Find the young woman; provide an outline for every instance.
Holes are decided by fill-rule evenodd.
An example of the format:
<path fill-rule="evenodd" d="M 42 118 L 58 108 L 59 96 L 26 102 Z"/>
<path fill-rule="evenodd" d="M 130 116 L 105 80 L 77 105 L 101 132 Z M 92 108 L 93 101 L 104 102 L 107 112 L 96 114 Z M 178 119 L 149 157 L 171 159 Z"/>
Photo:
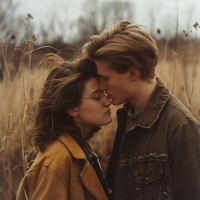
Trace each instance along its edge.
<path fill-rule="evenodd" d="M 49 61 L 53 64 L 53 69 L 47 77 L 39 102 L 36 120 L 34 127 L 28 134 L 28 139 L 31 146 L 37 147 L 39 151 L 35 160 L 21 182 L 17 194 L 17 200 L 28 199 L 39 200 L 88 200 L 97 199 L 101 200 L 108 199 L 110 191 L 101 171 L 97 156 L 87 142 L 88 139 L 92 137 L 94 133 L 98 131 L 102 125 L 106 125 L 112 121 L 110 108 L 111 102 L 99 88 L 99 81 L 96 75 L 96 69 L 94 61 L 86 59 L 79 59 L 70 63 L 65 61 L 57 55 L 53 54 L 47 54 L 42 64 L 47 65 Z"/>

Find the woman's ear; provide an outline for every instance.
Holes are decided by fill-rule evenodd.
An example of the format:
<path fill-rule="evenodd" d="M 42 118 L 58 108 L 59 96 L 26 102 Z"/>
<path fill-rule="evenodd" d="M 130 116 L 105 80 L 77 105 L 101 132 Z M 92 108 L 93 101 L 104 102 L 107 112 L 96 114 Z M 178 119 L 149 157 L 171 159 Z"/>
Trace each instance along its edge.
<path fill-rule="evenodd" d="M 67 112 L 69 115 L 73 117 L 77 117 L 78 115 L 78 113 L 76 109 L 75 108 L 71 108 L 67 110 Z"/>
<path fill-rule="evenodd" d="M 129 66 L 128 69 L 130 80 L 132 81 L 136 80 L 139 76 L 139 69 L 137 67 L 133 66 Z"/>

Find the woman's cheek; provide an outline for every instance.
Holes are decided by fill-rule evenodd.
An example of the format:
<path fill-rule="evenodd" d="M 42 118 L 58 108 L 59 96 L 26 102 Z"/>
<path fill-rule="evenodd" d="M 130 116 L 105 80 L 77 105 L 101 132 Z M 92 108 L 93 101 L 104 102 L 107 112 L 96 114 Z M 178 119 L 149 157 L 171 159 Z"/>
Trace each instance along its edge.
<path fill-rule="evenodd" d="M 101 109 L 102 105 L 99 101 L 90 101 L 90 103 L 88 105 L 89 107 L 97 111 L 97 109 L 98 111 L 100 107 Z"/>

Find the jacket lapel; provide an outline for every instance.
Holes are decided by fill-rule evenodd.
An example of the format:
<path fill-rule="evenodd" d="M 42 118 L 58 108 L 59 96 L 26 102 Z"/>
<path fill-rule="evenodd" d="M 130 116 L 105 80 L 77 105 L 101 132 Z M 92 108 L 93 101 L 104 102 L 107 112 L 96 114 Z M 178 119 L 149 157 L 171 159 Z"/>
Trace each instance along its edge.
<path fill-rule="evenodd" d="M 66 133 L 67 134 L 63 134 L 58 137 L 59 140 L 66 145 L 66 146 L 72 154 L 73 156 L 76 160 L 84 160 L 85 162 L 85 164 L 83 169 L 80 173 L 80 177 L 83 184 L 87 189 L 95 198 L 100 200 L 103 199 L 103 200 L 107 199 L 107 197 L 103 188 L 93 168 L 87 159 L 83 151 L 76 141 L 68 134 Z"/>
<path fill-rule="evenodd" d="M 87 160 L 85 164 L 85 165 L 82 171 L 81 172 L 80 176 L 81 180 L 84 185 L 93 195 L 97 199 L 103 199 L 101 200 L 107 199 L 107 197 L 103 188 L 96 174 L 96 173 L 93 168 Z"/>

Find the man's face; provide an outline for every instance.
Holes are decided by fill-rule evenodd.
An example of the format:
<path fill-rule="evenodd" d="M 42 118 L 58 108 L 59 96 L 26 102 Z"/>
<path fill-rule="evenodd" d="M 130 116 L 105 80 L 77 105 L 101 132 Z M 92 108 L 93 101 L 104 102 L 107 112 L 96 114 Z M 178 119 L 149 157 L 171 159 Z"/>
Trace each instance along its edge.
<path fill-rule="evenodd" d="M 129 91 L 131 82 L 130 79 L 130 72 L 128 71 L 123 74 L 120 74 L 116 71 L 110 68 L 110 63 L 108 60 L 104 59 L 97 59 L 99 60 L 95 60 L 95 61 L 97 68 L 97 72 L 100 78 L 100 90 L 104 90 L 107 95 L 108 98 L 112 100 L 113 105 L 118 105 L 123 103 L 129 101 L 132 97 Z"/>

